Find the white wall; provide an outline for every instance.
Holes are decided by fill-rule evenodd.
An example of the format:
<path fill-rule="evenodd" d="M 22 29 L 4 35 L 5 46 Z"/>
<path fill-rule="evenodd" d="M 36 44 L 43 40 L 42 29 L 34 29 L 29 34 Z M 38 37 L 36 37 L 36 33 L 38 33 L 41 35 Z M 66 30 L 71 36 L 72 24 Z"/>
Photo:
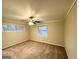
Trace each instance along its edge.
<path fill-rule="evenodd" d="M 11 24 L 16 24 L 25 26 L 25 30 L 21 31 L 18 31 L 6 32 L 3 31 L 2 34 L 2 48 L 6 48 L 13 45 L 20 43 L 21 43 L 28 40 L 29 38 L 29 32 L 28 34 L 29 30 L 28 32 L 29 28 L 26 23 L 25 23 L 21 21 L 11 20 L 3 19 L 3 25 L 4 23 Z"/>
<path fill-rule="evenodd" d="M 67 16 L 65 20 L 65 48 L 69 59 L 77 59 L 77 12 L 76 8 L 77 10 L 76 4 L 75 4 Z"/>
<path fill-rule="evenodd" d="M 36 25 L 30 27 L 30 32 L 31 38 L 29 39 L 36 41 L 43 42 L 51 44 L 60 46 L 64 46 L 64 25 L 63 21 L 59 21 L 55 22 L 52 21 L 47 23 L 46 22 L 42 24 Z M 38 33 L 38 26 L 41 25 L 47 25 L 48 29 L 48 36 L 42 37 L 41 37 L 37 35 Z"/>

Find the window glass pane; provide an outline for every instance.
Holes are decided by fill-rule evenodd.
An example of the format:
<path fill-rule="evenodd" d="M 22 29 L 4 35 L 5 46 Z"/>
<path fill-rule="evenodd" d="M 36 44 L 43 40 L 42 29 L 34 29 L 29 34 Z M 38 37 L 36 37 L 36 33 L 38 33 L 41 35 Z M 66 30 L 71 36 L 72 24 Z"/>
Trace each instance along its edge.
<path fill-rule="evenodd" d="M 15 30 L 15 25 L 13 24 L 8 24 L 8 26 L 7 24 L 8 30 L 12 30 L 10 31 Z"/>
<path fill-rule="evenodd" d="M 47 36 L 48 34 L 47 30 L 47 26 L 39 26 L 38 31 L 38 35 L 41 36 Z"/>
<path fill-rule="evenodd" d="M 47 26 L 39 26 L 39 30 L 47 30 Z"/>
<path fill-rule="evenodd" d="M 39 31 L 39 35 L 43 36 L 47 36 L 47 34 L 48 34 L 46 30 L 44 31 Z"/>
<path fill-rule="evenodd" d="M 4 31 L 7 30 L 7 25 L 3 24 L 2 27 L 3 32 Z"/>
<path fill-rule="evenodd" d="M 13 31 L 20 30 L 24 30 L 24 26 L 22 25 L 10 24 L 3 24 L 2 27 L 3 31 Z"/>
<path fill-rule="evenodd" d="M 16 25 L 16 30 L 24 30 L 24 26 L 22 26 Z"/>

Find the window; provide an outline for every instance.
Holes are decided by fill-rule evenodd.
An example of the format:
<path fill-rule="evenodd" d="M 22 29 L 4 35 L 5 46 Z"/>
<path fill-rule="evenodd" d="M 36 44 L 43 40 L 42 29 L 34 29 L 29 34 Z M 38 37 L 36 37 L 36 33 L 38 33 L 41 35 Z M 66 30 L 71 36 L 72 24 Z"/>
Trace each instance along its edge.
<path fill-rule="evenodd" d="M 2 30 L 5 31 L 15 31 L 20 30 L 24 30 L 24 26 L 22 25 L 10 24 L 3 24 L 2 26 Z"/>
<path fill-rule="evenodd" d="M 47 26 L 43 25 L 41 26 L 39 26 L 38 29 L 38 35 L 41 36 L 47 36 L 48 34 L 47 30 Z"/>
<path fill-rule="evenodd" d="M 7 26 L 7 30 L 11 31 L 16 30 L 15 25 L 13 24 L 8 24 Z"/>
<path fill-rule="evenodd" d="M 7 30 L 7 25 L 3 24 L 5 25 L 2 25 L 2 30 L 5 30 L 3 31 Z"/>
<path fill-rule="evenodd" d="M 20 25 L 17 25 L 16 28 L 16 30 L 24 30 L 24 26 Z"/>

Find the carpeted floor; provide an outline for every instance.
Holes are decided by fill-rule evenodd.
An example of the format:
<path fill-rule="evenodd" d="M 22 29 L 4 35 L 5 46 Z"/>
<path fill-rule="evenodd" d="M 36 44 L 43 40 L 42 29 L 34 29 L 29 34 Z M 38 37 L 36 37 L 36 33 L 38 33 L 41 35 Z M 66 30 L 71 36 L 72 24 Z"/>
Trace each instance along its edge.
<path fill-rule="evenodd" d="M 2 50 L 3 55 L 6 56 L 11 56 L 11 59 L 68 59 L 64 48 L 59 46 L 52 45 L 38 42 L 32 41 L 31 40 L 20 44 L 18 44 L 13 46 Z"/>

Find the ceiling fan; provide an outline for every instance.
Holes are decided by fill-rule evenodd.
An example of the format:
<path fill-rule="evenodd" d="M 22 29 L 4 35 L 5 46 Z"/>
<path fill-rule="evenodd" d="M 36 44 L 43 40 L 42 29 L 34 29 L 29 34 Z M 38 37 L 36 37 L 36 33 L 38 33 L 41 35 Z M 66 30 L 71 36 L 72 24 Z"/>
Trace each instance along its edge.
<path fill-rule="evenodd" d="M 38 23 L 41 23 L 40 19 L 33 16 L 30 16 L 29 19 L 28 23 L 30 26 L 34 25 Z"/>

